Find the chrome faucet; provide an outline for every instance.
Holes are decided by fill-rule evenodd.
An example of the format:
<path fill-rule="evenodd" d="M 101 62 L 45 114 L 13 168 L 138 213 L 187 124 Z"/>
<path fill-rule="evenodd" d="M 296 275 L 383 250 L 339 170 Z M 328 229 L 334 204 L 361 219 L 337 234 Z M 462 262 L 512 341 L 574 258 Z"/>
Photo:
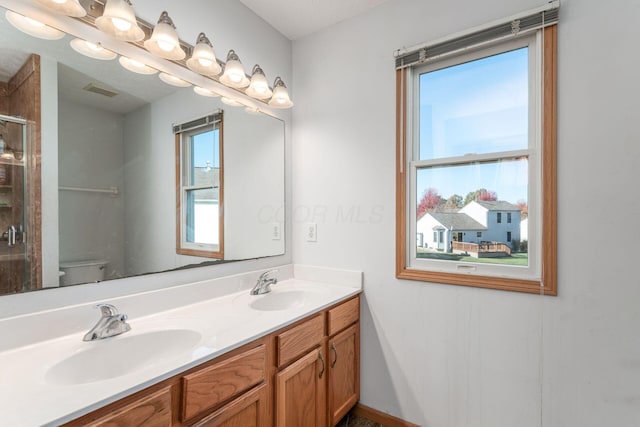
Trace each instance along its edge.
<path fill-rule="evenodd" d="M 254 295 L 259 295 L 271 292 L 270 286 L 277 284 L 277 278 L 272 276 L 277 274 L 278 270 L 270 270 L 261 274 L 258 279 L 256 284 L 249 294 Z"/>
<path fill-rule="evenodd" d="M 119 314 L 115 306 L 108 304 L 102 303 L 95 306 L 101 310 L 101 317 L 94 327 L 84 336 L 83 341 L 91 341 L 98 340 L 118 335 L 126 332 L 130 330 L 131 326 L 126 322 L 127 318 L 127 314 Z"/>

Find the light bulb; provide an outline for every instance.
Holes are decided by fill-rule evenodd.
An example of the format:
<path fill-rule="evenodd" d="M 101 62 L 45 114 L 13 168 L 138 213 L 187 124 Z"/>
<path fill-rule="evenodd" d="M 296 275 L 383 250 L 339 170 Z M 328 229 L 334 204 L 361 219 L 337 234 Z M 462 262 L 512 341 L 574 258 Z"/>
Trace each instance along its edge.
<path fill-rule="evenodd" d="M 200 33 L 199 35 L 191 57 L 185 62 L 188 68 L 197 73 L 207 76 L 215 76 L 219 74 L 221 70 L 221 68 L 217 61 L 213 47 L 211 43 L 204 33 Z"/>
<path fill-rule="evenodd" d="M 249 87 L 245 90 L 246 94 L 254 98 L 262 100 L 268 99 L 272 96 L 272 92 L 270 89 L 264 73 L 260 66 L 256 64 L 253 69 L 252 75 Z"/>
<path fill-rule="evenodd" d="M 144 45 L 147 50 L 157 56 L 165 59 L 176 60 L 182 60 L 186 55 L 182 49 L 173 23 L 167 12 L 163 11 L 160 17 L 150 39 L 145 41 Z"/>
<path fill-rule="evenodd" d="M 111 20 L 114 26 L 119 30 L 125 32 L 129 30 L 132 26 L 133 25 L 129 22 L 123 19 L 114 17 L 115 18 L 111 18 Z"/>
<path fill-rule="evenodd" d="M 286 86 L 280 77 L 276 77 L 274 84 L 273 95 L 269 103 L 270 106 L 278 108 L 289 108 L 293 106 L 293 104 L 289 97 L 288 92 Z"/>
<path fill-rule="evenodd" d="M 282 105 L 286 103 L 288 99 L 288 96 L 284 96 L 281 90 L 278 89 L 276 92 L 275 96 L 273 98 L 276 103 Z"/>
<path fill-rule="evenodd" d="M 157 42 L 158 47 L 164 51 L 167 52 L 171 52 L 174 47 L 174 45 L 171 41 L 161 40 L 163 39 L 158 39 Z"/>
<path fill-rule="evenodd" d="M 237 83 L 241 81 L 244 76 L 244 74 L 242 68 L 238 65 L 238 61 L 234 61 L 229 64 L 227 64 L 228 70 L 227 74 L 229 78 L 232 82 Z"/>
<path fill-rule="evenodd" d="M 244 68 L 237 55 L 234 50 L 230 50 L 227 56 L 227 61 L 223 75 L 220 78 L 220 82 L 228 86 L 235 88 L 243 88 L 249 85 L 249 81 L 244 72 Z"/>
<path fill-rule="evenodd" d="M 134 42 L 143 40 L 145 35 L 144 31 L 138 26 L 134 11 L 129 0 L 106 0 L 103 14 L 95 20 L 96 26 L 102 31 L 120 40 Z"/>
<path fill-rule="evenodd" d="M 268 89 L 269 89 L 267 84 L 265 83 L 259 82 L 254 86 L 256 91 L 257 92 L 261 94 L 266 93 Z"/>

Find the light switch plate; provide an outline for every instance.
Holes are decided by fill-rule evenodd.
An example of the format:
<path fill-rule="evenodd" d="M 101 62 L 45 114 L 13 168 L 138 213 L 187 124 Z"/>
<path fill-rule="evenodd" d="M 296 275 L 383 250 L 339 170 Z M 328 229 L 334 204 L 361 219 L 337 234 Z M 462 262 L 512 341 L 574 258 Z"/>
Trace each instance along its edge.
<path fill-rule="evenodd" d="M 275 222 L 271 224 L 271 228 L 272 232 L 271 231 L 272 240 L 276 241 L 281 239 L 281 232 L 280 223 L 276 222 Z"/>

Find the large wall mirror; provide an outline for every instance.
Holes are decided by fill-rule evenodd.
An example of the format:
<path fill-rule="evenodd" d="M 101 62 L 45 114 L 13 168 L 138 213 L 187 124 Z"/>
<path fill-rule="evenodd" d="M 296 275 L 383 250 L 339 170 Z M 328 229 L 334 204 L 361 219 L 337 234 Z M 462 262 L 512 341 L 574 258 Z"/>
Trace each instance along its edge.
<path fill-rule="evenodd" d="M 192 87 L 180 88 L 166 84 L 155 75 L 134 74 L 122 68 L 117 60 L 101 61 L 80 55 L 70 47 L 71 34 L 58 40 L 44 41 L 22 33 L 10 25 L 2 8 L 0 14 L 0 151 L 0 263 L 1 295 L 64 285 L 108 280 L 213 263 L 257 258 L 284 254 L 284 122 L 270 115 L 224 104 L 219 99 L 197 95 Z M 212 223 L 220 219 L 225 251 L 219 257 L 195 256 L 178 249 L 176 228 L 180 221 L 176 190 L 177 144 L 173 126 L 211 115 L 220 118 L 220 148 L 200 155 L 193 165 L 195 175 L 220 174 L 211 180 L 211 189 L 223 184 L 224 199 L 218 200 L 218 190 L 202 191 L 208 199 L 201 204 L 218 203 Z M 35 152 L 29 145 L 36 140 L 40 141 L 41 153 Z M 38 219 L 30 209 L 39 203 Z M 40 223 L 40 230 L 28 228 Z M 216 160 L 214 151 L 223 156 Z"/>

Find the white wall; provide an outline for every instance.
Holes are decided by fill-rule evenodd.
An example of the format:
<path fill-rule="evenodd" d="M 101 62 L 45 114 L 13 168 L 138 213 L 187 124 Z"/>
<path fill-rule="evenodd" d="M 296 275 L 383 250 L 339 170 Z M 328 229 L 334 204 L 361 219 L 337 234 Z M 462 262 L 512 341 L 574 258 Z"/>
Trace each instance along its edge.
<path fill-rule="evenodd" d="M 285 179 L 284 156 L 282 137 L 284 130 L 284 123 L 266 115 L 248 115 L 241 109 L 226 107 L 224 116 L 224 258 L 231 260 L 253 258 L 267 254 L 275 254 L 284 253 L 284 201 L 282 190 Z M 273 226 L 277 223 L 281 227 L 280 239 L 273 240 Z"/>
<path fill-rule="evenodd" d="M 125 174 L 126 244 L 125 253 L 127 275 L 133 275 L 166 270 L 190 264 L 202 263 L 210 259 L 175 254 L 176 245 L 175 142 L 172 125 L 189 121 L 223 108 L 224 206 L 224 260 L 235 260 L 285 254 L 284 236 L 280 241 L 270 240 L 270 223 L 261 219 L 259 214 L 263 205 L 283 206 L 284 202 L 284 161 L 283 122 L 272 117 L 245 113 L 243 108 L 226 106 L 217 99 L 198 96 L 189 87 L 126 115 L 124 129 L 125 151 Z"/>
<path fill-rule="evenodd" d="M 46 57 L 41 57 L 41 111 L 46 113 L 41 114 L 41 175 L 46 178 L 41 180 L 42 214 L 42 265 L 43 287 L 57 287 L 59 283 L 59 247 L 58 240 L 59 236 L 58 225 L 58 118 L 58 75 L 57 63 Z"/>
<path fill-rule="evenodd" d="M 419 0 L 395 0 L 294 43 L 294 83 L 295 89 L 293 165 L 294 262 L 364 270 L 365 290 L 362 312 L 362 403 L 428 427 L 637 426 L 640 415 L 640 341 L 638 337 L 640 288 L 632 261 L 636 237 L 617 233 L 602 234 L 610 251 L 594 251 L 593 238 L 582 231 L 596 223 L 616 229 L 636 222 L 640 209 L 640 199 L 630 183 L 639 182 L 640 130 L 635 126 L 640 110 L 637 100 L 640 28 L 625 21 L 640 14 L 640 3 L 634 0 L 563 0 L 559 33 L 558 265 L 559 297 L 550 297 L 396 280 L 394 270 L 395 254 L 395 93 L 393 50 L 423 42 L 541 5 L 542 0 L 501 0 L 430 2 Z M 318 243 L 305 242 L 305 223 L 318 221 Z M 610 208 L 614 200 L 624 207 L 613 217 Z"/>
<path fill-rule="evenodd" d="M 59 191 L 59 256 L 61 262 L 94 259 L 107 260 L 105 279 L 120 277 L 124 274 L 124 247 L 125 237 L 124 230 L 123 169 L 124 160 L 123 119 L 121 115 L 75 103 L 60 97 L 58 105 L 59 121 L 59 185 L 63 186 L 102 189 L 116 187 L 120 193 L 116 198 L 108 194 L 70 191 Z"/>

